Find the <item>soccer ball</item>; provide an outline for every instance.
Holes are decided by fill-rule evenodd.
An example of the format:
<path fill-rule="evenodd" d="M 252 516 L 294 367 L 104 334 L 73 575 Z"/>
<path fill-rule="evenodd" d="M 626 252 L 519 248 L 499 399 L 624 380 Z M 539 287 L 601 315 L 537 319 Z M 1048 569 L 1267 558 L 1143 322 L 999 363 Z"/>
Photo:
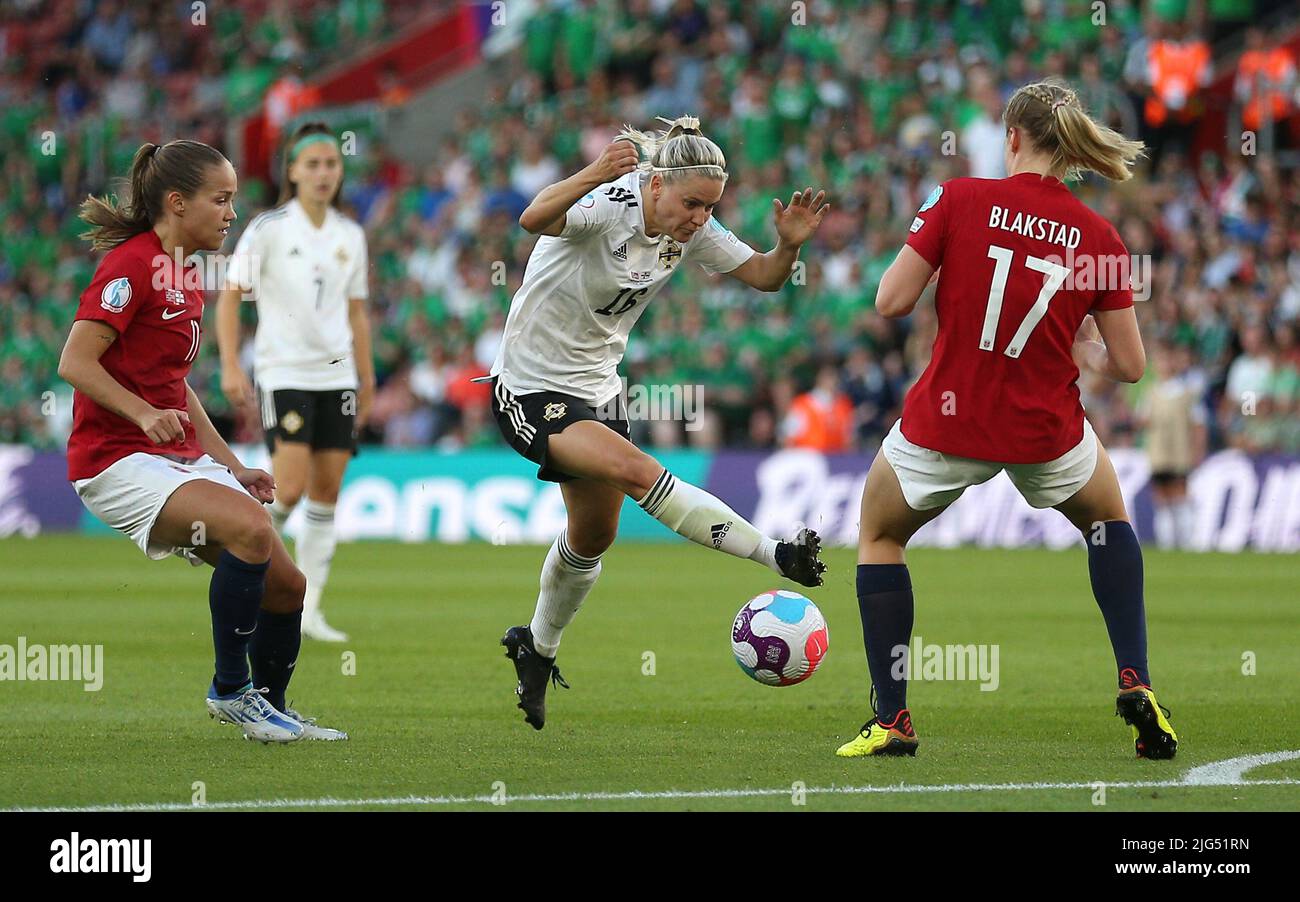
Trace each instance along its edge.
<path fill-rule="evenodd" d="M 769 590 L 748 601 L 737 614 L 732 627 L 732 648 L 736 661 L 744 672 L 758 682 L 772 686 L 786 686 L 801 682 L 811 676 L 821 663 L 828 649 L 828 632 L 824 616 L 813 602 L 799 593 L 785 590 Z"/>

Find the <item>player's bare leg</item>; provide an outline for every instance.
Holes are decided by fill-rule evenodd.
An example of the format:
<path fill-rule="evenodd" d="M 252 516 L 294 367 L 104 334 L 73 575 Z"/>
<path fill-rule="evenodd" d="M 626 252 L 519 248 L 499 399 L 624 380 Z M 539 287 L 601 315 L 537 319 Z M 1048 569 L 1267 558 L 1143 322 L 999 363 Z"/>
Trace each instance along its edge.
<path fill-rule="evenodd" d="M 1083 535 L 1088 551 L 1090 577 L 1094 595 L 1103 614 L 1116 659 L 1119 684 L 1116 712 L 1132 727 L 1136 754 L 1146 758 L 1173 758 L 1177 750 L 1177 736 L 1152 691 L 1147 662 L 1147 641 L 1143 591 L 1143 560 L 1140 546 L 1128 518 L 1117 477 L 1107 452 L 1099 441 L 1096 467 L 1089 481 L 1074 496 L 1055 506 Z"/>
<path fill-rule="evenodd" d="M 766 536 L 715 496 L 672 475 L 655 459 L 599 422 L 586 420 L 571 424 L 561 432 L 550 436 L 548 443 L 548 465 L 578 477 L 605 483 L 636 501 L 649 514 L 680 535 L 700 545 L 764 564 L 780 575 L 807 586 L 821 586 L 825 567 L 819 559 L 820 539 L 812 529 L 802 529 L 790 543 Z"/>
<path fill-rule="evenodd" d="M 573 619 L 601 572 L 601 555 L 612 544 L 616 534 L 624 495 L 619 490 L 607 484 L 587 479 L 577 479 L 560 484 L 568 515 L 566 527 L 549 550 L 542 568 L 540 590 L 532 620 L 529 625 L 511 627 L 501 641 L 516 668 L 518 705 L 530 725 L 540 730 L 545 724 L 545 694 L 550 683 L 569 688 L 554 662 L 563 631 Z"/>
<path fill-rule="evenodd" d="M 206 703 L 211 715 L 240 725 L 246 737 L 265 742 L 290 742 L 303 737 L 303 726 L 280 711 L 258 691 L 250 678 L 249 655 L 254 646 L 265 647 L 268 640 L 255 638 L 260 628 L 274 618 L 280 626 L 286 618 L 296 626 L 297 614 L 263 614 L 262 609 L 271 562 L 284 550 L 262 505 L 245 492 L 207 480 L 193 480 L 179 487 L 164 504 L 151 533 L 151 540 L 162 544 L 195 548 L 198 555 L 214 565 L 209 595 L 215 653 L 215 672 Z M 284 585 L 290 580 L 282 571 L 285 564 L 296 572 L 286 554 L 277 569 L 275 604 L 289 607 L 292 587 Z M 282 663 L 279 672 L 289 673 L 296 658 L 296 652 Z M 268 627 L 272 642 L 283 631 Z"/>
<path fill-rule="evenodd" d="M 341 642 L 348 640 L 347 634 L 331 627 L 325 620 L 321 607 L 321 599 L 328 582 L 331 563 L 336 548 L 335 509 L 344 473 L 351 458 L 350 450 L 317 450 L 311 454 L 307 473 L 305 509 L 305 522 L 296 544 L 297 562 L 307 578 L 307 588 L 303 607 L 302 630 L 306 637 L 322 641 Z"/>
<path fill-rule="evenodd" d="M 905 564 L 905 547 L 915 533 L 945 510 L 947 505 L 924 511 L 916 511 L 907 504 L 895 472 L 882 453 L 877 455 L 869 471 L 860 506 L 858 563 L 876 565 Z"/>
<path fill-rule="evenodd" d="M 305 492 L 311 459 L 311 450 L 309 445 L 303 442 L 287 442 L 277 437 L 271 457 L 271 469 L 276 485 L 274 502 L 268 508 L 277 532 L 283 534 L 285 524 Z"/>
<path fill-rule="evenodd" d="M 859 730 L 856 736 L 836 751 L 842 757 L 915 754 L 918 742 L 906 704 L 906 658 L 900 661 L 894 650 L 909 647 L 915 607 L 905 559 L 905 549 L 912 536 L 926 523 L 938 516 L 947 505 L 917 512 L 907 504 L 895 472 L 883 453 L 878 453 L 868 473 L 861 503 L 857 590 L 867 660 L 872 682 L 872 717 Z"/>

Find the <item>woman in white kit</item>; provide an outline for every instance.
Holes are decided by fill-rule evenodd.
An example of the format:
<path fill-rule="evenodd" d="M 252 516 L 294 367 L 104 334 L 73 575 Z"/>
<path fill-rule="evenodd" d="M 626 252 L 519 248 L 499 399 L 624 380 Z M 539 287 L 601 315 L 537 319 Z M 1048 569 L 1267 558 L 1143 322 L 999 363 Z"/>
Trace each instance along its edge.
<path fill-rule="evenodd" d="M 252 293 L 259 314 L 253 358 L 257 395 L 277 489 L 271 513 L 279 530 L 305 493 L 305 523 L 296 545 L 297 563 L 308 579 L 301 627 L 304 636 L 326 641 L 345 641 L 348 636 L 326 623 L 320 606 L 336 544 L 334 511 L 345 469 L 355 450 L 357 430 L 364 424 L 373 396 L 375 383 L 367 309 L 368 252 L 362 227 L 337 210 L 344 174 L 340 146 L 323 122 L 301 124 L 288 139 L 284 153 L 279 206 L 254 218 L 239 240 L 231 262 L 230 275 L 218 301 L 217 334 L 222 364 L 222 389 L 233 404 L 254 404 L 254 390 L 239 360 L 239 303 L 244 293 Z"/>
<path fill-rule="evenodd" d="M 697 118 L 679 117 L 656 137 L 626 128 L 596 161 L 574 175 L 543 189 L 519 218 L 521 227 L 540 236 L 529 258 L 522 285 L 513 298 L 498 356 L 491 370 L 494 414 L 507 441 L 523 456 L 539 465 L 538 479 L 560 483 L 567 512 L 567 526 L 551 548 L 542 567 L 541 588 L 531 624 L 510 628 L 501 641 L 516 668 L 518 704 L 535 730 L 544 727 L 547 683 L 567 686 L 554 663 L 562 631 L 573 618 L 601 571 L 601 555 L 614 540 L 625 495 L 669 528 L 703 546 L 757 562 L 808 587 L 823 583 L 817 533 L 804 528 L 788 543 L 764 535 L 715 496 L 678 478 L 630 442 L 618 370 L 632 326 L 674 272 L 690 260 L 763 291 L 777 291 L 789 276 L 802 245 L 814 234 L 825 214 L 824 192 L 795 192 L 788 207 L 773 198 L 777 245 L 768 253 L 757 253 L 711 216 L 727 182 L 726 162 L 720 147 L 701 134 Z"/>

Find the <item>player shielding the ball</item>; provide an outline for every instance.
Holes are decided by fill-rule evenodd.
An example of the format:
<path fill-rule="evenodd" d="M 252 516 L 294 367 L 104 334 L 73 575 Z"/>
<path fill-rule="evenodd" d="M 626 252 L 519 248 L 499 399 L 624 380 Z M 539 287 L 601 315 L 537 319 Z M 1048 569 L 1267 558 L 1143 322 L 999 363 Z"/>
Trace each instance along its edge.
<path fill-rule="evenodd" d="M 211 716 L 240 725 L 246 737 L 266 742 L 348 738 L 342 731 L 322 729 L 287 706 L 284 695 L 298 657 L 304 578 L 290 559 L 262 505 L 271 502 L 275 485 L 269 473 L 244 466 L 217 432 L 186 379 L 200 346 L 203 305 L 203 276 L 185 260 L 196 251 L 218 251 L 235 219 L 236 172 L 220 151 L 200 142 L 180 140 L 163 145 L 143 144 L 133 158 L 129 198 L 124 204 L 93 197 L 84 202 L 81 215 L 92 227 L 85 235 L 96 249 L 109 249 L 81 300 L 59 364 L 58 374 L 74 387 L 73 427 L 68 444 L 69 477 L 85 506 L 104 523 L 128 535 L 155 561 L 173 554 L 214 566 L 209 593 L 216 670 L 205 702 Z"/>
<path fill-rule="evenodd" d="M 614 540 L 625 495 L 674 532 L 702 546 L 758 562 L 807 587 L 822 584 L 818 536 L 805 528 L 789 543 L 764 535 L 713 495 L 680 479 L 630 442 L 618 371 L 632 326 L 677 269 L 690 261 L 764 291 L 777 291 L 789 276 L 803 244 L 815 233 L 829 207 L 822 192 L 795 192 L 788 206 L 773 199 L 777 245 L 766 253 L 757 253 L 711 216 L 727 182 L 726 160 L 720 148 L 701 133 L 697 118 L 679 117 L 656 137 L 628 128 L 585 169 L 542 190 L 520 217 L 520 226 L 540 236 L 530 256 L 522 284 L 512 301 L 499 354 L 491 370 L 494 414 L 507 441 L 523 456 L 539 465 L 538 479 L 560 483 L 568 521 L 547 555 L 541 573 L 541 589 L 530 625 L 512 627 L 501 640 L 516 667 L 519 706 L 534 729 L 544 727 L 547 683 L 565 685 L 554 662 L 561 637 L 601 572 L 601 556 Z"/>
<path fill-rule="evenodd" d="M 1033 508 L 1055 507 L 1084 534 L 1092 586 L 1108 630 L 1118 669 L 1117 712 L 1132 726 L 1138 757 L 1173 758 L 1178 740 L 1151 689 L 1148 671 L 1142 557 L 1111 462 L 1086 420 L 1075 382 L 1082 367 L 1122 382 L 1135 382 L 1144 374 L 1145 356 L 1133 307 L 1127 252 L 1113 226 L 1078 201 L 1061 180 L 1069 174 L 1092 171 L 1114 181 L 1125 181 L 1144 146 L 1094 122 L 1065 84 L 1051 80 L 1021 87 L 1004 110 L 1006 179 L 954 178 L 936 189 L 915 217 L 906 244 L 882 279 L 875 305 L 887 318 L 909 315 L 932 276 L 940 272 L 935 297 L 939 326 L 930 363 L 906 397 L 902 417 L 887 436 L 868 474 L 861 506 L 857 592 L 873 692 L 873 716 L 837 755 L 915 754 L 918 740 L 906 702 L 906 666 L 894 669 L 896 651 L 908 647 L 913 623 L 913 593 L 903 550 L 914 533 L 958 498 L 968 486 L 985 482 L 1003 469 Z M 1124 263 L 1109 285 L 1098 282 L 1111 260 Z"/>

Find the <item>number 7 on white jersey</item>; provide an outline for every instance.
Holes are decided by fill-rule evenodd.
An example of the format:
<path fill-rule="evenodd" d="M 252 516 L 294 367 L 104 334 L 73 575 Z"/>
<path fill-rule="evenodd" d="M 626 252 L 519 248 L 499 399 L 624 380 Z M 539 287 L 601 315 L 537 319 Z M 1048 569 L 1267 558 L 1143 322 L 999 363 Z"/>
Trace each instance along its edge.
<path fill-rule="evenodd" d="M 1007 357 L 1018 358 L 1032 332 L 1047 313 L 1049 303 L 1070 272 L 1069 268 L 1056 264 L 1044 259 L 1030 255 L 1025 259 L 1027 268 L 1043 273 L 1046 277 L 1037 299 L 1016 331 L 1004 353 Z M 1011 249 L 991 244 L 986 254 L 995 261 L 995 269 L 989 293 L 980 344 L 980 350 L 992 351 L 1003 302 L 1005 289 L 1014 255 Z"/>

